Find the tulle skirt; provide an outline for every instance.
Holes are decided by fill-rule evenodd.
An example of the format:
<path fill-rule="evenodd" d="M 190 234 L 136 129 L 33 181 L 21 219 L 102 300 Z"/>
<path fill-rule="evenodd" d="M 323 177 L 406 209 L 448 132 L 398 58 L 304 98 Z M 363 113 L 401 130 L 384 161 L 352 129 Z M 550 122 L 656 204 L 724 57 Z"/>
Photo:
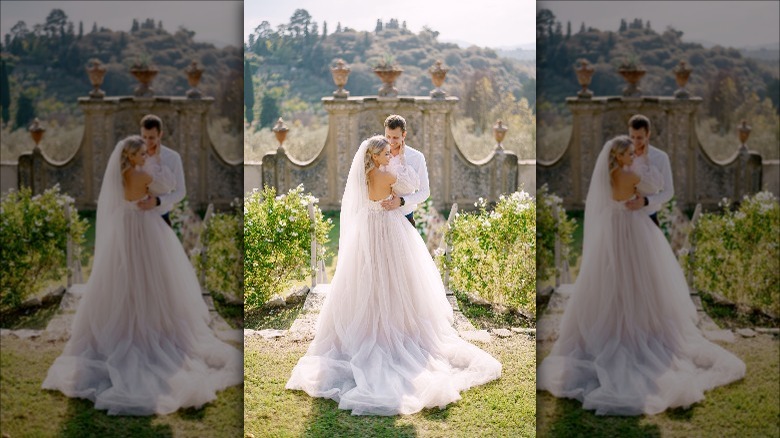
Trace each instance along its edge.
<path fill-rule="evenodd" d="M 216 398 L 216 391 L 244 381 L 241 351 L 217 339 L 208 325 L 208 314 L 194 270 L 175 234 L 156 213 L 136 210 L 131 203 L 126 203 L 125 208 L 116 215 L 116 233 L 111 234 L 111 248 L 96 256 L 88 283 L 73 289 L 84 292 L 73 321 L 71 336 L 61 356 L 56 359 L 43 383 L 43 389 L 57 389 L 67 396 L 92 400 L 97 409 L 106 410 L 112 415 L 136 415 L 167 414 L 184 407 L 199 407 Z"/>
<path fill-rule="evenodd" d="M 440 275 L 419 234 L 398 210 L 386 212 L 376 203 L 357 220 L 358 228 L 340 249 L 336 272 L 319 318 L 315 338 L 294 369 L 285 388 L 302 390 L 313 396 L 336 400 L 340 409 L 351 410 L 353 415 L 390 415 L 415 413 L 424 408 L 443 407 L 460 399 L 460 391 L 499 378 L 501 373 L 501 364 L 487 353 L 460 338 L 452 325 L 452 309 L 447 300 Z"/>
<path fill-rule="evenodd" d="M 550 391 L 554 396 L 581 400 L 584 409 L 594 410 L 601 415 L 623 415 L 656 414 L 669 408 L 686 407 L 704 398 L 703 391 L 741 379 L 745 373 L 745 364 L 730 352 L 704 338 L 696 326 L 696 313 L 683 272 L 663 234 L 645 213 L 629 211 L 617 205 L 605 215 L 601 237 L 595 241 L 584 259 L 560 325 L 559 337 L 538 370 L 538 388 Z"/>

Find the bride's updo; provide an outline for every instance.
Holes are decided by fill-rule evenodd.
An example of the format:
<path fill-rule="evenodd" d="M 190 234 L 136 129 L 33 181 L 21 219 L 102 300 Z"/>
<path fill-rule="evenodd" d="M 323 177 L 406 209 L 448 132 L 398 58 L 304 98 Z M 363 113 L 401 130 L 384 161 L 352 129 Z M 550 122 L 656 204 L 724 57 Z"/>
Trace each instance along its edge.
<path fill-rule="evenodd" d="M 389 141 L 382 135 L 375 135 L 367 140 L 367 147 L 364 159 L 365 169 L 365 175 L 368 176 L 369 172 L 376 167 L 372 158 L 372 156 L 378 155 L 389 145 Z"/>
<path fill-rule="evenodd" d="M 620 167 L 617 161 L 617 155 L 621 154 L 631 147 L 633 143 L 630 137 L 624 135 L 620 135 L 610 140 L 611 145 L 610 149 L 609 160 L 609 173 L 611 174 L 614 169 Z"/>
<path fill-rule="evenodd" d="M 145 142 L 141 136 L 137 135 L 133 135 L 128 137 L 123 140 L 121 159 L 121 173 L 123 173 L 128 169 L 132 167 L 129 158 L 130 155 L 137 152 L 141 148 L 144 146 Z"/>

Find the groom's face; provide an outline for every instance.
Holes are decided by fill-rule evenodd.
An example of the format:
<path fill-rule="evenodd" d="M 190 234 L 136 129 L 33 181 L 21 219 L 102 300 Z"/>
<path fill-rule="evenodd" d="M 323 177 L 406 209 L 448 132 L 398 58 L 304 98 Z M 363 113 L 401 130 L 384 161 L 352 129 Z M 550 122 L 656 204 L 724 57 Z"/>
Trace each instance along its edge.
<path fill-rule="evenodd" d="M 645 154 L 649 143 L 650 133 L 646 128 L 642 128 L 636 129 L 629 127 L 629 136 L 633 143 L 636 156 L 641 156 Z"/>
<path fill-rule="evenodd" d="M 390 144 L 390 150 L 393 156 L 399 155 L 401 148 L 405 143 L 405 138 L 406 132 L 403 132 L 400 127 L 394 129 L 390 129 L 387 127 L 385 127 L 385 136 Z"/>
<path fill-rule="evenodd" d="M 159 150 L 160 145 L 162 136 L 162 132 L 155 128 L 148 129 L 141 127 L 141 136 L 144 140 L 146 144 L 147 151 L 149 156 L 153 156 L 157 154 Z"/>

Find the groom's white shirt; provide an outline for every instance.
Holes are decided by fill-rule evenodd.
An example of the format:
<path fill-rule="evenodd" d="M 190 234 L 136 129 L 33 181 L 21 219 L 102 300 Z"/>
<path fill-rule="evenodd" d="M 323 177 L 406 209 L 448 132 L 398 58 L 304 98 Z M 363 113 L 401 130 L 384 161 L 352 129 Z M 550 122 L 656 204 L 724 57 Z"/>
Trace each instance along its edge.
<path fill-rule="evenodd" d="M 160 157 L 162 165 L 168 167 L 173 173 L 175 177 L 175 187 L 170 193 L 158 195 L 160 199 L 160 205 L 152 209 L 161 215 L 170 212 L 175 204 L 182 201 L 186 195 L 186 188 L 182 163 L 180 155 L 175 151 L 163 145 L 160 145 Z"/>
<path fill-rule="evenodd" d="M 669 157 L 665 152 L 649 144 L 647 154 L 650 165 L 658 169 L 661 173 L 663 177 L 663 187 L 658 193 L 646 196 L 649 204 L 641 209 L 650 216 L 660 210 L 663 205 L 671 200 L 674 195 L 674 190 L 672 174 Z"/>
<path fill-rule="evenodd" d="M 427 168 L 425 158 L 422 153 L 406 144 L 404 147 L 404 157 L 407 165 L 411 166 L 419 176 L 420 184 L 419 190 L 412 194 L 403 197 L 406 203 L 398 209 L 405 215 L 412 213 L 416 209 L 417 205 L 425 201 L 430 195 L 430 189 Z"/>

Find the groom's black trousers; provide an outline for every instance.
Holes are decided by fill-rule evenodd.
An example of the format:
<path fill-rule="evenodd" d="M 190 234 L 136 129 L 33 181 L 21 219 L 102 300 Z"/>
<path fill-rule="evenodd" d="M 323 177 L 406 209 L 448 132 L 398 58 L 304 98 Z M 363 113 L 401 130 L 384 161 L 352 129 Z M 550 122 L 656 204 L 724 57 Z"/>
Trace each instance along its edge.
<path fill-rule="evenodd" d="M 650 217 L 655 224 L 660 228 L 660 223 L 658 219 L 657 212 L 652 214 L 651 213 Z"/>
<path fill-rule="evenodd" d="M 170 212 L 168 212 L 163 215 L 162 216 L 163 220 L 172 228 L 172 223 L 170 217 Z"/>
<path fill-rule="evenodd" d="M 413 212 L 405 216 L 409 221 L 412 225 L 414 228 L 416 225 L 415 221 L 413 217 Z"/>

